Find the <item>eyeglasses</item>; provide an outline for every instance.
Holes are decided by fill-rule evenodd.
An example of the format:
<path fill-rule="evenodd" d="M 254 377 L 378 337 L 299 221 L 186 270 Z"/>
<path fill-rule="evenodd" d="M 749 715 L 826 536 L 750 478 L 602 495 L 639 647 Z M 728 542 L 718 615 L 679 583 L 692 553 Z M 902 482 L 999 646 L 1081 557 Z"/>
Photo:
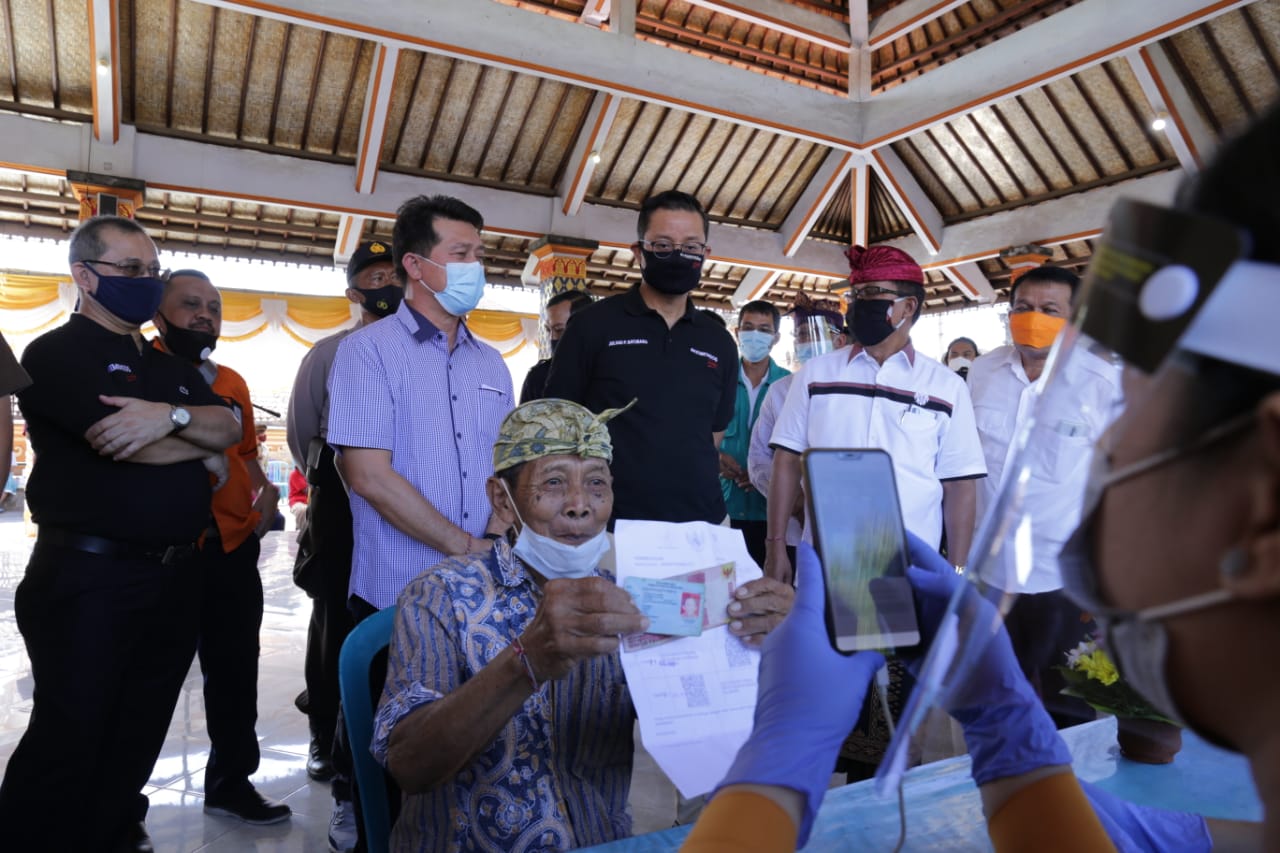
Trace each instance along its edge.
<path fill-rule="evenodd" d="M 657 258 L 665 258 L 670 256 L 672 252 L 678 249 L 682 254 L 705 256 L 708 247 L 704 243 L 693 241 L 676 244 L 669 240 L 661 239 L 653 241 L 642 241 L 642 246 L 653 253 Z"/>
<path fill-rule="evenodd" d="M 136 260 L 132 260 L 122 263 L 113 262 L 104 260 L 84 260 L 80 261 L 98 274 L 93 265 L 100 264 L 110 266 L 120 271 L 126 278 L 138 278 L 146 276 L 162 279 L 167 279 L 171 271 L 161 267 L 157 261 L 148 265 Z"/>
<path fill-rule="evenodd" d="M 886 296 L 895 297 L 903 297 L 907 295 L 892 289 L 888 289 L 873 285 L 862 288 L 853 290 L 853 295 L 855 299 L 875 299 Z"/>

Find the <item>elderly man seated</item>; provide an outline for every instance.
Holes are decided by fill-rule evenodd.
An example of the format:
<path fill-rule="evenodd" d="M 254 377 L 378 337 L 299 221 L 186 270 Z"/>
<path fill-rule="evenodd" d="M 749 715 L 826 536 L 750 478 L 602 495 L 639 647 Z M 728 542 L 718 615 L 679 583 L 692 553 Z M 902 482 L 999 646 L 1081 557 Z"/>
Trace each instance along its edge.
<path fill-rule="evenodd" d="M 497 850 L 562 850 L 614 840 L 631 834 L 627 805 L 633 752 L 632 731 L 634 712 L 618 656 L 619 636 L 644 630 L 648 622 L 601 564 L 613 547 L 605 528 L 612 510 L 611 447 L 607 423 L 619 410 L 593 413 L 568 400 L 546 399 L 522 404 L 504 419 L 494 450 L 494 477 L 487 482 L 493 513 L 519 533 L 512 541 L 498 540 L 490 553 L 451 557 L 415 579 L 402 593 L 389 653 L 387 681 L 377 714 L 372 750 L 405 792 L 401 813 L 393 830 L 392 849 L 408 851 Z M 793 602 L 791 587 L 764 578 L 741 586 L 731 608 L 733 633 L 754 644 L 779 623 Z"/>

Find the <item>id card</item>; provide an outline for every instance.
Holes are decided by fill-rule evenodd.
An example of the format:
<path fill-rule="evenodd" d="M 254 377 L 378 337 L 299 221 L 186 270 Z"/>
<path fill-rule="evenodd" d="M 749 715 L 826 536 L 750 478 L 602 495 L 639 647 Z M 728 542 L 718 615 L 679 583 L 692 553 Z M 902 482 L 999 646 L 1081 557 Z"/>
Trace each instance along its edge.
<path fill-rule="evenodd" d="M 623 587 L 636 598 L 637 606 L 652 620 L 648 632 L 623 637 L 624 651 L 634 651 L 669 642 L 680 636 L 699 636 L 701 631 L 729 623 L 728 608 L 736 588 L 736 574 L 734 562 L 728 562 L 704 569 L 694 570 L 660 581 L 628 578 Z M 657 621 L 640 602 L 640 598 L 632 589 L 631 584 L 637 581 L 643 584 L 664 583 L 680 583 L 703 587 L 699 631 L 686 634 L 673 634 L 659 630 Z"/>
<path fill-rule="evenodd" d="M 699 636 L 702 632 L 702 618 L 705 584 L 675 580 L 651 579 L 632 577 L 625 580 L 624 587 L 632 596 L 637 606 L 650 621 L 649 633 L 671 636 Z"/>

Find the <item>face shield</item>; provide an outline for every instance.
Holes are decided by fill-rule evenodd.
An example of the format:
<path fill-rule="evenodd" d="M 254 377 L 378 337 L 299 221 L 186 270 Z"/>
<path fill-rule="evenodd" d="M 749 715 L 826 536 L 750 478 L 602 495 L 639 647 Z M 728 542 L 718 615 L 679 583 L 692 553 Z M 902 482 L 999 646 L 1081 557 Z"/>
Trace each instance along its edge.
<path fill-rule="evenodd" d="M 797 363 L 802 365 L 814 357 L 834 351 L 837 347 L 837 337 L 840 333 L 840 321 L 830 312 L 808 310 L 798 308 L 791 314 L 794 325 L 794 350 Z"/>
<path fill-rule="evenodd" d="M 1179 370 L 1184 352 L 1274 373 L 1280 372 L 1280 349 L 1275 348 L 1273 323 L 1280 299 L 1280 267 L 1241 260 L 1247 249 L 1244 236 L 1228 223 L 1128 200 L 1117 203 L 1077 296 L 1072 319 L 1055 342 L 1040 378 L 1028 388 L 996 492 L 979 523 L 965 569 L 966 584 L 958 588 L 916 673 L 916 683 L 877 776 L 881 792 L 896 786 L 906 765 L 909 745 L 933 707 L 946 709 L 973 672 L 1019 594 L 1042 565 L 1057 567 L 1058 554 L 1088 505 L 1096 502 L 1100 473 L 1125 425 L 1125 411 L 1141 411 L 1157 370 Z"/>

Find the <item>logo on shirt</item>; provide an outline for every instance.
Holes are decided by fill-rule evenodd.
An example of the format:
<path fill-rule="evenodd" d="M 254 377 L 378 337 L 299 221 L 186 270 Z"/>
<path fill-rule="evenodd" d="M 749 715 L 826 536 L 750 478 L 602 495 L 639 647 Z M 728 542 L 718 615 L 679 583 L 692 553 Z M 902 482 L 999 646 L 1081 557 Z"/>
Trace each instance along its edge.
<path fill-rule="evenodd" d="M 608 342 L 608 346 L 622 346 L 645 345 L 649 343 L 647 339 L 637 338 L 630 339 L 622 339 L 612 340 Z"/>
<path fill-rule="evenodd" d="M 178 385 L 178 390 L 181 394 L 189 396 L 189 391 L 186 386 Z"/>
<path fill-rule="evenodd" d="M 127 374 L 132 373 L 132 369 L 127 365 L 119 363 L 110 363 L 107 368 L 108 373 L 122 372 Z"/>
<path fill-rule="evenodd" d="M 707 359 L 707 367 L 713 369 L 718 367 L 719 360 L 717 356 L 708 352 L 692 347 L 690 347 L 690 352 L 696 355 Z"/>
<path fill-rule="evenodd" d="M 923 407 L 929 402 L 929 395 L 923 391 L 915 391 L 914 398 L 917 405 Z"/>

